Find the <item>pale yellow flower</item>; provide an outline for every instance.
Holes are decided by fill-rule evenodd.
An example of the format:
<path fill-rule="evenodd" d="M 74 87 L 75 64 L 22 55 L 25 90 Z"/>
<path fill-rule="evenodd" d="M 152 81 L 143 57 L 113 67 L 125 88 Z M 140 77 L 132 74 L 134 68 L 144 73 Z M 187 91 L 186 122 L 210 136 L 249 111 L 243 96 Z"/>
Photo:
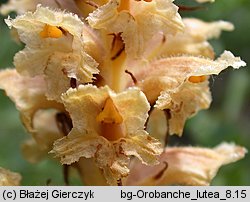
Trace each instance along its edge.
<path fill-rule="evenodd" d="M 38 0 L 9 0 L 8 2 L 0 7 L 0 12 L 2 15 L 6 15 L 11 12 L 14 11 L 15 11 L 19 14 L 23 14 L 28 11 L 34 11 L 39 1 L 40 4 L 40 1 Z M 53 2 L 54 4 L 54 1 Z"/>
<path fill-rule="evenodd" d="M 197 148 L 192 147 L 166 148 L 162 155 L 158 167 L 148 167 L 159 163 L 158 156 L 163 152 L 160 142 L 153 137 L 161 139 L 164 133 L 182 135 L 185 121 L 202 109 L 208 109 L 212 99 L 209 87 L 209 76 L 218 74 L 229 66 L 236 69 L 247 64 L 227 50 L 216 59 L 213 49 L 207 40 L 218 37 L 222 31 L 230 31 L 234 28 L 232 24 L 224 21 L 206 22 L 192 18 L 181 19 L 173 0 L 94 0 L 88 1 L 74 0 L 70 1 L 60 0 L 12 0 L 0 9 L 2 13 L 12 11 L 22 14 L 15 19 L 8 18 L 6 22 L 24 44 L 25 48 L 14 56 L 15 70 L 0 71 L 0 86 L 15 103 L 20 113 L 24 125 L 32 136 L 22 146 L 22 152 L 28 161 L 34 163 L 42 159 L 49 151 L 64 164 L 73 166 L 78 169 L 82 181 L 87 185 L 120 185 L 125 183 L 129 185 L 170 185 L 174 184 L 191 185 L 208 185 L 218 170 L 220 166 L 243 158 L 246 152 L 244 148 L 229 144 L 223 144 L 213 149 Z M 0 169 L 0 183 L 10 184 L 19 183 L 21 177 Z M 213 2 L 213 0 L 195 0 L 200 3 Z M 160 124 L 167 118 L 164 127 Z M 57 8 L 65 11 L 51 10 Z"/>
<path fill-rule="evenodd" d="M 20 185 L 21 177 L 21 175 L 17 173 L 13 172 L 12 172 L 1 167 L 0 168 L 0 186 L 16 186 Z"/>
<path fill-rule="evenodd" d="M 71 79 L 72 79 L 79 83 L 92 82 L 93 74 L 98 74 L 97 63 L 84 50 L 84 41 L 82 37 L 83 30 L 87 28 L 81 20 L 75 15 L 59 11 L 55 11 L 42 7 L 38 6 L 36 11 L 33 13 L 29 12 L 14 19 L 7 19 L 6 22 L 10 28 L 16 29 L 20 38 L 20 40 L 26 44 L 24 49 L 16 54 L 14 58 L 14 65 L 19 73 L 24 76 L 28 76 L 45 75 L 47 86 L 47 90 L 46 94 L 49 99 L 60 101 L 60 95 L 70 87 Z"/>
<path fill-rule="evenodd" d="M 143 56 L 148 60 L 155 60 L 155 58 L 171 57 L 177 55 L 177 56 L 184 55 L 202 56 L 214 59 L 214 52 L 212 47 L 208 41 L 209 39 L 218 38 L 222 31 L 232 31 L 234 28 L 233 24 L 229 23 L 230 22 L 223 21 L 205 22 L 201 20 L 193 18 L 183 18 L 183 22 L 185 26 L 184 31 L 180 32 L 173 36 L 168 36 L 167 38 L 161 33 L 155 36 L 152 40 L 148 42 L 146 50 Z"/>
<path fill-rule="evenodd" d="M 140 159 L 143 163 L 153 165 L 158 163 L 157 157 L 162 151 L 160 143 L 156 140 L 148 135 L 148 133 L 143 129 L 148 116 L 149 105 L 144 94 L 138 88 L 131 88 L 121 93 L 116 94 L 107 87 L 98 88 L 92 85 L 80 86 L 76 89 L 69 89 L 62 97 L 63 102 L 73 121 L 73 128 L 68 136 L 54 142 L 54 147 L 52 151 L 60 159 L 62 164 L 71 164 L 78 161 L 82 157 L 95 159 L 96 165 L 100 168 L 109 184 L 116 185 L 119 180 L 127 176 L 129 173 L 128 165 L 129 161 L 129 156 L 135 156 Z"/>
<path fill-rule="evenodd" d="M 214 60 L 206 58 L 194 56 L 178 56 L 160 59 L 152 62 L 142 68 L 129 68 L 137 80 L 136 84 L 145 94 L 149 102 L 157 108 L 164 110 L 169 110 L 170 116 L 170 124 L 169 128 L 170 134 L 176 134 L 181 135 L 183 130 L 184 124 L 186 119 L 194 114 L 199 110 L 208 108 L 211 101 L 211 97 L 208 85 L 208 75 L 217 75 L 223 70 L 230 66 L 236 69 L 247 64 L 239 58 L 235 57 L 230 51 L 225 51 L 218 59 Z M 130 85 L 134 85 L 130 80 Z"/>
<path fill-rule="evenodd" d="M 22 153 L 25 159 L 30 162 L 32 163 L 36 163 L 47 157 L 48 153 L 52 148 L 54 141 L 58 139 L 63 137 L 65 134 L 59 130 L 58 125 L 59 124 L 57 118 L 59 112 L 58 111 L 54 109 L 49 109 L 51 110 L 39 110 L 35 115 L 33 118 L 32 122 L 33 130 L 28 132 L 30 132 L 32 136 L 32 137 L 27 140 L 21 145 Z"/>
<path fill-rule="evenodd" d="M 59 131 L 56 124 L 56 113 L 65 111 L 63 105 L 56 102 L 47 100 L 46 95 L 46 85 L 43 76 L 36 76 L 32 78 L 19 75 L 15 69 L 9 69 L 0 71 L 0 89 L 3 89 L 13 102 L 15 103 L 16 107 L 20 113 L 20 116 L 24 125 L 30 134 L 31 132 L 32 138 L 27 141 L 22 145 L 22 149 L 25 157 L 28 161 L 32 162 L 36 162 L 42 158 L 46 153 L 52 149 L 52 145 L 55 140 L 63 136 Z"/>
<path fill-rule="evenodd" d="M 162 34 L 155 35 L 153 39 L 148 42 L 146 50 L 143 55 L 144 61 L 133 62 L 129 63 L 127 69 L 131 71 L 137 80 L 137 84 L 146 95 L 150 103 L 161 110 L 169 110 L 169 126 L 168 130 L 170 134 L 174 134 L 181 135 L 183 130 L 186 119 L 196 114 L 199 110 L 208 108 L 212 100 L 210 92 L 208 79 L 209 75 L 218 74 L 224 69 L 231 65 L 235 68 L 247 65 L 238 58 L 234 57 L 230 52 L 224 52 L 221 57 L 214 61 L 214 53 L 213 49 L 207 40 L 219 37 L 222 30 L 230 31 L 234 28 L 232 24 L 224 21 L 206 22 L 192 18 L 183 19 L 185 26 L 184 32 L 171 36 L 166 37 Z M 130 85 L 132 85 L 132 80 L 130 79 Z M 156 121 L 154 124 L 158 124 Z"/>
<path fill-rule="evenodd" d="M 87 19 L 89 23 L 93 28 L 105 30 L 109 33 L 121 33 L 122 39 L 124 40 L 126 53 L 132 57 L 136 57 L 141 55 L 145 48 L 145 42 L 151 39 L 153 35 L 159 32 L 162 32 L 167 35 L 174 34 L 183 30 L 184 25 L 183 24 L 180 16 L 178 13 L 178 7 L 172 3 L 174 0 L 162 0 L 146 1 L 124 0 L 110 0 L 108 3 L 102 6 L 97 9 L 92 13 L 90 13 Z"/>
<path fill-rule="evenodd" d="M 20 113 L 21 118 L 23 123 L 29 132 L 33 132 L 33 121 L 32 121 L 34 117 L 36 112 L 41 109 L 46 109 L 53 108 L 61 110 L 65 108 L 61 105 L 54 101 L 48 101 L 45 95 L 46 91 L 46 85 L 43 76 L 36 76 L 32 78 L 19 75 L 14 68 L 6 70 L 0 71 L 0 89 L 4 89 L 8 97 L 15 103 L 16 107 Z"/>
<path fill-rule="evenodd" d="M 11 12 L 13 11 L 17 13 L 18 14 L 23 14 L 28 11 L 35 11 L 37 6 L 37 5 L 42 4 L 40 5 L 52 8 L 59 8 L 64 10 L 65 9 L 68 11 L 72 12 L 81 16 L 81 12 L 77 6 L 74 2 L 75 1 L 61 0 L 10 0 L 5 4 L 3 4 L 0 8 L 0 12 L 2 15 L 6 15 Z"/>
<path fill-rule="evenodd" d="M 126 185 L 152 185 L 150 186 L 159 185 L 190 185 L 194 186 L 205 185 L 205 186 L 209 185 L 221 166 L 237 161 L 243 158 L 247 152 L 245 148 L 231 144 L 223 143 L 212 149 L 195 147 L 170 147 L 166 148 L 160 159 L 161 163 L 157 166 L 151 167 L 143 165 L 139 162 L 134 162 L 131 167 L 131 173 L 127 180 Z"/>
<path fill-rule="evenodd" d="M 222 31 L 233 31 L 234 29 L 234 27 L 232 23 L 225 21 L 221 20 L 217 21 L 207 22 L 194 18 L 184 18 L 183 21 L 185 25 L 185 29 L 189 30 L 186 32 L 190 33 L 190 35 L 196 38 L 202 38 L 206 40 L 219 37 Z"/>

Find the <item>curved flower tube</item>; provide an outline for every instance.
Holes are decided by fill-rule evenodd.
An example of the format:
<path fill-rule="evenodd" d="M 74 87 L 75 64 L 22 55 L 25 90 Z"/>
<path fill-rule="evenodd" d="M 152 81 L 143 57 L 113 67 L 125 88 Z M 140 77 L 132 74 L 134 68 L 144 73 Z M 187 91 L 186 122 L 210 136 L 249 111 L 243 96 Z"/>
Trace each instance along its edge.
<path fill-rule="evenodd" d="M 227 164 L 237 161 L 245 156 L 246 152 L 246 149 L 236 145 L 227 143 L 223 143 L 212 149 L 195 147 L 172 147 L 166 148 L 160 158 L 161 163 L 159 165 L 152 167 L 147 167 L 143 165 L 138 162 L 134 162 L 131 166 L 131 173 L 126 181 L 126 185 L 141 185 L 139 186 L 148 185 L 176 185 L 205 186 L 209 185 L 221 166 Z"/>
<path fill-rule="evenodd" d="M 184 125 L 186 119 L 201 109 L 205 109 L 209 107 L 211 101 L 211 97 L 208 84 L 208 76 L 215 74 L 216 75 L 228 67 L 231 66 L 236 69 L 247 64 L 239 58 L 235 57 L 230 51 L 225 51 L 219 58 L 213 61 L 211 59 L 194 56 L 176 56 L 153 61 L 142 68 L 133 68 L 129 69 L 137 80 L 136 86 L 140 87 L 147 97 L 148 101 L 157 108 L 164 110 L 170 110 L 170 134 L 174 134 L 181 135 Z M 135 84 L 131 80 L 128 86 Z"/>

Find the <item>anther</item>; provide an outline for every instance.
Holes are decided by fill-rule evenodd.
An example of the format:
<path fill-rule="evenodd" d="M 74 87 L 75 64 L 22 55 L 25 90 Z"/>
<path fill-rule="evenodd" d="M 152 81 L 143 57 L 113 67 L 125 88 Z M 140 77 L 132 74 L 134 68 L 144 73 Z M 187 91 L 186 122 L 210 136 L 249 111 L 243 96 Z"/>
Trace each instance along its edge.
<path fill-rule="evenodd" d="M 77 80 L 75 78 L 71 78 L 70 80 L 70 84 L 71 88 L 77 88 Z"/>
<path fill-rule="evenodd" d="M 113 36 L 113 38 L 111 46 L 111 51 L 114 49 L 117 36 L 115 33 L 112 33 L 107 35 Z"/>
<path fill-rule="evenodd" d="M 121 54 L 124 50 L 125 49 L 125 45 L 123 43 L 123 45 L 117 52 L 112 58 L 111 56 L 111 60 L 114 60 L 121 55 Z"/>
<path fill-rule="evenodd" d="M 72 121 L 65 113 L 61 112 L 59 113 L 57 113 L 56 116 L 56 120 L 57 126 L 60 131 L 63 135 L 67 136 L 73 127 Z"/>
<path fill-rule="evenodd" d="M 131 76 L 131 80 L 132 79 L 134 84 L 136 85 L 137 83 L 137 79 L 135 77 L 130 71 L 126 70 L 125 69 L 125 73 L 129 74 Z"/>
<path fill-rule="evenodd" d="M 97 9 L 99 6 L 99 5 L 92 1 L 85 1 L 86 4 L 93 7 Z"/>
<path fill-rule="evenodd" d="M 203 9 L 206 7 L 200 6 L 190 6 L 180 5 L 176 5 L 179 7 L 179 11 L 194 11 Z"/>

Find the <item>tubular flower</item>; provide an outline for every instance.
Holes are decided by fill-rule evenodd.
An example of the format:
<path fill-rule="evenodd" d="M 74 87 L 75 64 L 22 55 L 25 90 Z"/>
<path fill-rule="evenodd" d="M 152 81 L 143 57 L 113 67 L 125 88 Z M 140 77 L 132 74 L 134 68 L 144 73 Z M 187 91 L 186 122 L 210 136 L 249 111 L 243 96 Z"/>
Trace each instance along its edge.
<path fill-rule="evenodd" d="M 161 110 L 169 110 L 169 128 L 168 130 L 170 134 L 174 134 L 181 135 L 186 119 L 195 114 L 200 110 L 208 108 L 212 100 L 208 81 L 209 75 L 218 74 L 230 65 L 237 69 L 241 66 L 247 65 L 238 58 L 233 56 L 230 52 L 226 51 L 217 60 L 213 61 L 214 57 L 214 52 L 212 47 L 206 40 L 219 37 L 222 30 L 231 31 L 234 27 L 231 23 L 223 21 L 212 22 L 208 23 L 194 18 L 187 18 L 183 20 L 185 27 L 184 32 L 178 33 L 174 36 L 169 36 L 167 39 L 161 34 L 156 35 L 147 45 L 146 51 L 144 53 L 144 57 L 148 62 L 132 62 L 129 66 L 128 70 L 132 72 L 137 80 L 137 84 L 146 95 L 150 103 Z M 145 66 L 142 68 L 135 68 L 139 66 Z M 191 72 L 187 74 L 186 70 Z M 134 84 L 130 82 L 129 86 Z M 195 74 L 200 71 L 200 74 Z M 189 69 L 190 66 L 193 70 Z"/>
<path fill-rule="evenodd" d="M 80 17 L 81 15 L 81 13 L 79 9 L 76 4 L 73 4 L 75 3 L 71 1 L 71 2 L 63 0 L 10 0 L 5 4 L 0 7 L 0 12 L 2 15 L 6 15 L 11 12 L 14 11 L 18 13 L 16 14 L 23 14 L 28 11 L 35 11 L 38 4 L 40 4 L 43 6 L 47 6 L 51 8 L 55 8 L 66 9 L 66 10 L 79 15 Z"/>
<path fill-rule="evenodd" d="M 7 69 L 9 70 L 0 71 L 0 89 L 4 89 L 6 93 L 16 105 L 16 107 L 20 112 L 21 118 L 25 126 L 30 133 L 34 130 L 33 125 L 33 119 L 35 115 L 38 110 L 45 109 L 54 108 L 60 110 L 64 109 L 64 107 L 56 102 L 47 100 L 45 95 L 46 91 L 46 84 L 43 76 L 37 76 L 32 78 L 28 77 L 23 77 L 17 73 L 15 69 Z"/>
<path fill-rule="evenodd" d="M 146 49 L 144 53 L 144 57 L 149 60 L 155 60 L 155 58 L 159 58 L 176 56 L 185 55 L 199 56 L 203 56 L 207 58 L 214 59 L 214 52 L 212 46 L 208 42 L 209 39 L 218 38 L 222 31 L 232 31 L 234 28 L 233 24 L 225 21 L 206 22 L 193 18 L 184 18 L 183 21 L 185 27 L 183 32 L 180 32 L 173 36 L 168 36 L 166 40 L 165 36 L 162 33 L 155 35 L 153 39 L 147 44 Z"/>
<path fill-rule="evenodd" d="M 170 110 L 170 124 L 169 128 L 170 134 L 177 134 L 181 136 L 184 125 L 186 119 L 197 112 L 200 109 L 205 109 L 209 107 L 211 101 L 211 97 L 207 80 L 209 75 L 218 74 L 223 70 L 230 66 L 236 69 L 247 64 L 236 57 L 234 57 L 232 53 L 226 50 L 219 58 L 213 61 L 213 60 L 200 57 L 190 56 L 176 56 L 153 61 L 143 68 L 139 69 L 131 69 L 137 79 L 137 84 L 147 97 L 148 101 L 157 108 L 164 110 Z M 129 85 L 133 85 L 131 82 Z"/>
<path fill-rule="evenodd" d="M 164 139 L 166 146 L 168 134 L 182 135 L 186 120 L 202 109 L 207 109 L 212 101 L 209 85 L 209 76 L 218 74 L 230 66 L 236 69 L 246 65 L 239 57 L 235 57 L 231 52 L 225 51 L 217 58 L 208 40 L 219 36 L 222 31 L 230 31 L 235 28 L 231 23 L 223 21 L 207 22 L 192 18 L 181 18 L 173 0 L 93 0 L 89 1 L 37 0 L 28 5 L 29 0 L 12 0 L 5 6 L 1 7 L 1 12 L 16 11 L 21 14 L 14 19 L 6 18 L 6 23 L 16 34 L 26 47 L 14 56 L 14 65 L 17 70 L 9 69 L 0 72 L 0 86 L 12 100 L 20 112 L 23 123 L 27 130 L 33 136 L 22 145 L 22 152 L 28 161 L 34 163 L 42 159 L 46 154 L 51 153 L 67 168 L 69 165 L 78 169 L 82 181 L 87 185 L 169 185 L 173 184 L 194 185 L 208 185 L 218 170 L 220 166 L 243 158 L 246 152 L 244 148 L 230 144 L 223 144 L 213 149 L 190 147 L 168 147 L 164 150 L 159 140 Z M 0 169 L 0 184 L 2 179 L 2 173 L 6 176 L 7 171 Z M 213 2 L 213 0 L 195 0 L 200 3 Z M 51 8 L 43 7 L 37 3 Z"/>
<path fill-rule="evenodd" d="M 21 177 L 18 173 L 12 172 L 1 167 L 0 168 L 0 186 L 16 186 L 20 185 Z"/>
<path fill-rule="evenodd" d="M 88 21 L 91 26 L 96 29 L 103 29 L 110 33 L 121 33 L 122 38 L 125 44 L 125 50 L 128 55 L 132 57 L 136 57 L 141 55 L 144 51 L 145 47 L 145 42 L 151 39 L 153 35 L 159 32 L 162 32 L 167 35 L 175 34 L 183 30 L 184 26 L 181 19 L 180 15 L 178 13 L 178 7 L 173 4 L 173 0 L 162 0 L 146 1 L 124 0 L 110 0 L 108 3 L 100 7 L 93 12 L 89 14 Z"/>
<path fill-rule="evenodd" d="M 5 21 L 10 28 L 12 27 L 17 30 L 20 40 L 26 44 L 24 49 L 16 54 L 14 58 L 14 65 L 19 73 L 24 76 L 28 76 L 45 75 L 48 90 L 46 96 L 50 99 L 56 100 L 60 102 L 60 95 L 70 87 L 70 80 L 74 79 L 81 83 L 91 82 L 94 74 L 98 73 L 97 64 L 84 50 L 84 45 L 82 37 L 82 33 L 85 26 L 81 20 L 75 15 L 59 11 L 55 11 L 42 7 L 38 6 L 36 11 L 34 13 L 28 12 L 26 14 L 19 16 L 15 19 L 9 19 Z"/>
<path fill-rule="evenodd" d="M 0 71 L 0 89 L 3 89 L 15 104 L 20 113 L 20 116 L 24 125 L 27 130 L 32 136 L 32 138 L 26 141 L 22 146 L 22 150 L 25 158 L 31 162 L 36 162 L 46 155 L 46 153 L 52 149 L 52 145 L 54 141 L 62 136 L 59 131 L 56 125 L 55 118 L 57 112 L 65 111 L 64 106 L 54 101 L 48 101 L 45 95 L 46 91 L 46 84 L 43 76 L 36 76 L 32 78 L 28 77 L 24 77 L 18 74 L 15 69 L 7 69 L 9 70 Z"/>
<path fill-rule="evenodd" d="M 57 116 L 61 113 L 54 109 L 49 109 L 51 110 L 39 110 L 35 115 L 32 121 L 33 129 L 31 132 L 32 136 L 32 137 L 25 141 L 21 146 L 22 152 L 25 159 L 32 163 L 40 162 L 43 158 L 47 157 L 47 154 L 52 148 L 54 141 L 64 136 L 64 134 L 59 130 L 57 120 Z"/>
<path fill-rule="evenodd" d="M 156 140 L 148 135 L 144 128 L 148 115 L 149 105 L 143 93 L 138 88 L 132 88 L 118 94 L 113 93 L 107 86 L 101 88 L 97 88 L 91 84 L 85 86 L 81 86 L 77 89 L 69 89 L 62 97 L 63 102 L 71 116 L 73 123 L 73 128 L 67 137 L 55 141 L 54 146 L 52 151 L 56 156 L 60 158 L 63 164 L 71 164 L 78 161 L 82 157 L 95 159 L 96 165 L 100 168 L 109 184 L 116 185 L 119 180 L 125 177 L 129 174 L 128 164 L 129 160 L 128 156 L 134 155 L 141 160 L 144 164 L 153 165 L 158 163 L 157 157 L 162 151 L 160 143 Z"/>
<path fill-rule="evenodd" d="M 138 162 L 134 162 L 131 166 L 131 173 L 126 181 L 126 185 L 141 185 L 139 186 L 148 185 L 178 185 L 205 186 L 209 185 L 221 166 L 231 163 L 243 158 L 247 151 L 243 148 L 233 144 L 223 143 L 212 149 L 195 147 L 170 147 L 165 149 L 160 158 L 161 163 L 159 165 L 151 167 L 147 167 L 143 165 Z"/>

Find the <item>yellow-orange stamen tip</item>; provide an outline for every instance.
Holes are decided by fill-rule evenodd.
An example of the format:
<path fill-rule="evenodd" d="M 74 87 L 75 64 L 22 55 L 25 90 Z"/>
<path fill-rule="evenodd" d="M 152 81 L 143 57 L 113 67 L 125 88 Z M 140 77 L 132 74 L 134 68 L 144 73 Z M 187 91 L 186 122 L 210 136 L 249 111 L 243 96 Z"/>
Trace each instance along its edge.
<path fill-rule="evenodd" d="M 103 110 L 97 115 L 96 120 L 101 123 L 112 124 L 119 124 L 123 122 L 123 119 L 119 112 L 115 106 L 111 98 L 109 98 L 111 97 L 107 98 L 106 102 L 105 102 Z"/>
<path fill-rule="evenodd" d="M 43 29 L 40 33 L 40 37 L 43 38 L 58 38 L 62 37 L 63 33 L 58 27 L 49 25 L 46 24 L 43 28 Z"/>
<path fill-rule="evenodd" d="M 200 83 L 206 80 L 207 77 L 203 75 L 204 76 L 193 76 L 189 77 L 188 81 L 189 79 L 189 82 L 196 83 Z"/>

